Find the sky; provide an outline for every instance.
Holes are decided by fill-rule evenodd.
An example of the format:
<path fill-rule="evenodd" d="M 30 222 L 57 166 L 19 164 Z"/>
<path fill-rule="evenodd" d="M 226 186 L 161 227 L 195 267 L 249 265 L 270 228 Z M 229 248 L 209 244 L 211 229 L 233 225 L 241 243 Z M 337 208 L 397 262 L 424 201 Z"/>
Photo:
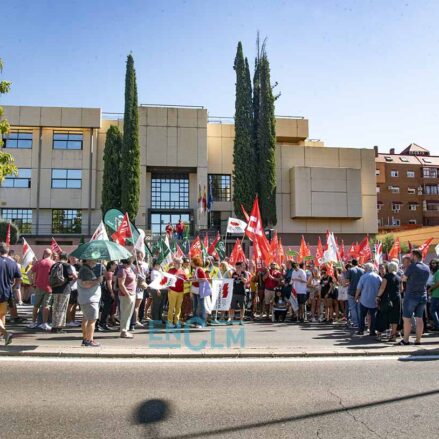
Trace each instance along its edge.
<path fill-rule="evenodd" d="M 0 98 L 0 104 L 16 105 L 101 107 L 104 112 L 123 112 L 125 63 L 127 55 L 132 52 L 136 66 L 139 104 L 199 105 L 207 108 L 210 116 L 234 116 L 235 79 L 233 65 L 238 41 L 242 41 L 245 55 L 252 66 L 256 50 L 256 33 L 267 38 L 266 46 L 271 68 L 271 80 L 278 83 L 275 91 L 282 93 L 276 102 L 276 115 L 303 116 L 309 119 L 310 138 L 321 139 L 329 146 L 372 148 L 376 144 L 383 152 L 395 147 L 397 153 L 414 141 L 439 155 L 439 0 L 251 0 L 185 0 L 0 0 L 2 23 L 0 30 L 0 56 L 5 67 L 0 78 L 12 81 L 11 93 Z"/>

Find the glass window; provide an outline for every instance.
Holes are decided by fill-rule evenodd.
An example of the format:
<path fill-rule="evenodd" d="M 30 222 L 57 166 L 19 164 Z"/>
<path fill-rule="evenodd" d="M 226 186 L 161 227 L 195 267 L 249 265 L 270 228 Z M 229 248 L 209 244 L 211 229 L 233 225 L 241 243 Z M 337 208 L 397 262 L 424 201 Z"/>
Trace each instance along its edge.
<path fill-rule="evenodd" d="M 435 168 L 423 168 L 423 177 L 426 178 L 437 178 L 437 169 Z"/>
<path fill-rule="evenodd" d="M 392 211 L 397 212 L 401 211 L 400 210 L 400 204 L 392 204 Z"/>
<path fill-rule="evenodd" d="M 52 188 L 57 188 L 64 189 L 68 188 L 71 189 L 80 189 L 82 186 L 82 171 L 74 169 L 52 169 Z"/>
<path fill-rule="evenodd" d="M 33 133 L 25 131 L 12 131 L 2 137 L 4 142 L 3 147 L 6 148 L 30 149 L 32 148 Z"/>
<path fill-rule="evenodd" d="M 83 148 L 83 132 L 74 132 L 69 131 L 65 132 L 53 132 L 53 149 L 59 149 L 80 150 Z"/>
<path fill-rule="evenodd" d="M 77 234 L 81 233 L 82 216 L 80 210 L 54 209 L 52 212 L 52 233 L 58 233 L 56 234 L 65 233 L 73 233 Z"/>
<path fill-rule="evenodd" d="M 2 183 L 2 187 L 7 188 L 31 188 L 31 169 L 27 168 L 19 168 L 18 171 L 18 175 L 14 176 L 8 175 Z"/>
<path fill-rule="evenodd" d="M 375 174 L 376 172 L 376 176 L 379 176 L 380 174 L 380 170 L 378 169 L 377 168 Z"/>
<path fill-rule="evenodd" d="M 394 187 L 391 187 L 391 192 L 394 193 L 398 193 L 400 192 L 400 188 L 396 186 L 392 186 Z"/>
<path fill-rule="evenodd" d="M 415 176 L 415 172 L 413 171 L 407 171 L 407 177 L 410 178 L 414 178 Z"/>
<path fill-rule="evenodd" d="M 435 195 L 439 194 L 439 192 L 438 185 L 425 185 L 424 192 L 425 194 L 430 195 Z"/>
<path fill-rule="evenodd" d="M 158 213 L 151 213 L 151 231 L 153 235 L 157 235 L 164 234 L 166 226 L 169 222 L 174 226 L 176 225 L 179 219 L 182 219 L 185 224 L 190 224 L 190 215 L 187 213 L 176 214 Z"/>
<path fill-rule="evenodd" d="M 417 224 L 417 223 L 416 219 L 410 219 L 409 222 L 409 224 Z"/>
<path fill-rule="evenodd" d="M 410 186 L 408 189 L 408 193 L 411 194 L 416 194 L 416 188 L 410 188 Z"/>
<path fill-rule="evenodd" d="M 415 204 L 409 204 L 409 210 L 414 211 L 418 210 L 417 209 L 417 205 Z"/>
<path fill-rule="evenodd" d="M 427 203 L 427 210 L 432 211 L 438 211 L 439 209 L 439 203 Z"/>
<path fill-rule="evenodd" d="M 187 174 L 171 174 L 173 175 L 165 174 L 152 174 L 151 197 L 152 201 L 151 204 L 151 208 L 156 209 L 189 209 L 189 178 Z"/>
<path fill-rule="evenodd" d="M 209 184 L 209 190 L 212 195 L 212 201 L 231 201 L 231 175 L 209 174 L 208 178 Z"/>
<path fill-rule="evenodd" d="M 393 170 L 391 172 L 391 177 L 398 177 L 399 173 L 397 172 L 399 171 Z"/>
<path fill-rule="evenodd" d="M 378 185 L 376 188 L 376 193 L 380 193 L 380 188 Z"/>
<path fill-rule="evenodd" d="M 9 220 L 17 225 L 21 233 L 28 234 L 32 232 L 32 209 L 1 209 L 1 217 L 5 220 Z"/>

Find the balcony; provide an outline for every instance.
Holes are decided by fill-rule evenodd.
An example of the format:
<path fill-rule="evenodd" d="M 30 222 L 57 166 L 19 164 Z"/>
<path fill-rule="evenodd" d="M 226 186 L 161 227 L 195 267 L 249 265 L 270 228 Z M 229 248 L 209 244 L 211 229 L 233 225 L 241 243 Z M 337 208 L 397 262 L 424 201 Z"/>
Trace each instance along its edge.
<path fill-rule="evenodd" d="M 292 143 L 296 143 L 304 140 L 308 137 L 309 133 L 308 120 L 302 117 L 296 117 L 276 116 L 276 136 L 278 142 Z"/>

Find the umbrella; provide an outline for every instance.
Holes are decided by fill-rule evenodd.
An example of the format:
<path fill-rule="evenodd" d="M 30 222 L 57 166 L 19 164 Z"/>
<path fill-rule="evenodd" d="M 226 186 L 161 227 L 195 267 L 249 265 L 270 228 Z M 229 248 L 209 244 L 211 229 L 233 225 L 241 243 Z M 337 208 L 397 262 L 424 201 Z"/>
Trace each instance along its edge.
<path fill-rule="evenodd" d="M 109 261 L 116 260 L 127 259 L 131 257 L 131 253 L 122 246 L 115 242 L 108 241 L 104 240 L 94 240 L 81 245 L 70 254 L 78 259 L 89 260 L 105 260 Z"/>

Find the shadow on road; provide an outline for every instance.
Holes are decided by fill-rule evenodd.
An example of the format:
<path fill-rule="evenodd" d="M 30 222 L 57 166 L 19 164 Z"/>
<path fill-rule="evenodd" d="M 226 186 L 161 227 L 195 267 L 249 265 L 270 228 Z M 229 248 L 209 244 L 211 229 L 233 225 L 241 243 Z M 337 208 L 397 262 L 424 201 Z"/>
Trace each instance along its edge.
<path fill-rule="evenodd" d="M 138 406 L 134 413 L 134 423 L 138 425 L 144 425 L 149 438 L 157 438 L 161 437 L 157 427 L 157 423 L 160 422 L 166 421 L 170 414 L 170 402 L 160 399 L 153 399 L 151 400 L 146 400 Z"/>

